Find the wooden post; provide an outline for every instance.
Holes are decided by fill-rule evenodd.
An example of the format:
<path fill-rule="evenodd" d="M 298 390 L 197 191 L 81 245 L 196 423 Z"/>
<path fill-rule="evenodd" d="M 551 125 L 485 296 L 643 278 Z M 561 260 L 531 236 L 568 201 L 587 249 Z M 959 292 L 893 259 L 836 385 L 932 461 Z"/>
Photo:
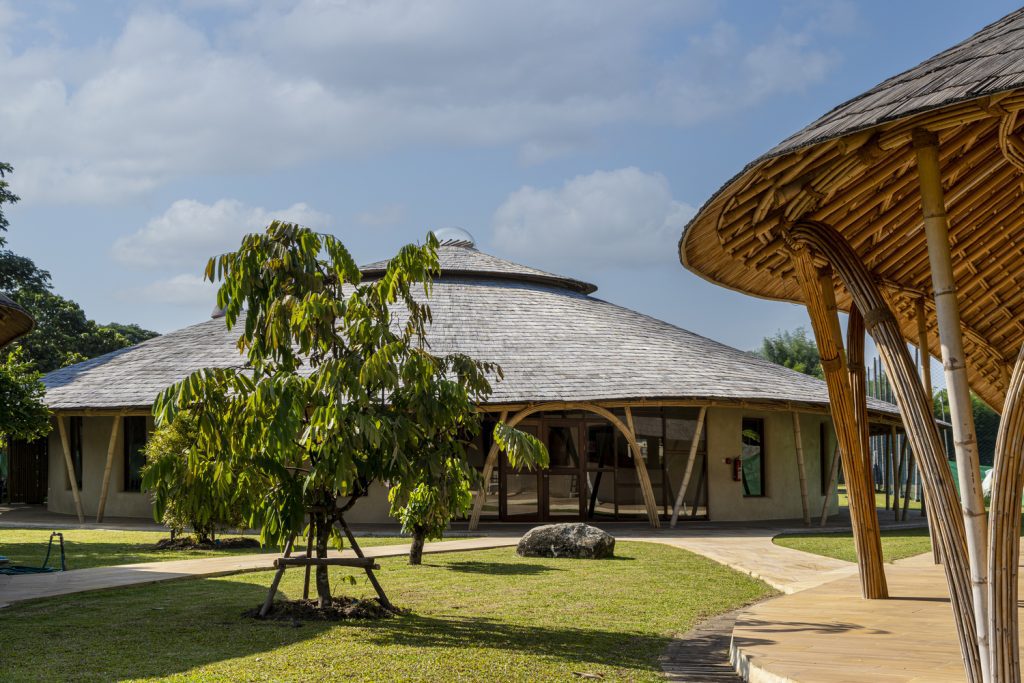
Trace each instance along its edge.
<path fill-rule="evenodd" d="M 118 432 L 121 423 L 122 415 L 119 414 L 114 417 L 109 441 L 101 491 L 97 510 L 96 523 L 102 523 L 104 515 L 106 502 L 108 494 Z"/>
<path fill-rule="evenodd" d="M 995 452 L 991 501 L 991 522 L 989 532 L 989 569 L 991 581 L 989 609 L 993 680 L 1003 683 L 1020 683 L 1018 608 L 1018 568 L 1020 547 L 1021 499 L 1024 492 L 1024 391 L 1024 346 L 1022 346 L 1008 386 L 1000 421 Z"/>
<path fill-rule="evenodd" d="M 703 405 L 700 410 L 695 428 L 693 440 L 689 451 L 687 460 L 681 485 L 676 498 L 670 524 L 670 528 L 675 528 L 677 524 L 685 493 L 689 484 L 701 437 L 705 419 L 707 407 Z"/>
<path fill-rule="evenodd" d="M 823 503 L 819 527 L 825 527 L 827 523 L 829 505 L 832 489 L 836 486 L 840 457 L 839 443 L 837 442 L 833 452 L 829 478 Z"/>
<path fill-rule="evenodd" d="M 948 225 L 939 162 L 938 138 L 936 134 L 918 129 L 913 135 L 913 143 L 916 153 L 925 230 L 940 342 L 950 410 L 960 490 L 960 498 L 967 540 L 968 557 L 970 565 L 978 644 L 981 654 L 982 678 L 987 682 L 990 659 L 987 610 L 988 606 L 987 521 L 980 471 L 980 465 L 966 368 L 959 308 L 952 265 Z"/>
<path fill-rule="evenodd" d="M 58 414 L 56 418 L 60 435 L 66 468 L 70 486 L 72 493 L 79 523 L 84 523 L 84 516 L 80 493 L 78 488 L 75 470 L 71 455 L 67 430 L 64 423 L 64 417 Z"/>
<path fill-rule="evenodd" d="M 639 483 L 651 526 L 655 528 L 660 528 L 660 522 L 656 500 L 641 450 L 637 441 L 631 408 L 626 406 L 624 410 L 627 424 L 630 434 L 630 440 Z"/>
<path fill-rule="evenodd" d="M 485 503 L 488 487 L 500 450 L 497 443 L 493 443 L 487 455 L 482 472 L 482 479 L 481 486 L 474 504 L 469 523 L 469 530 L 477 530 L 483 507 Z M 501 411 L 499 422 L 505 422 L 508 417 L 508 411 Z"/>
<path fill-rule="evenodd" d="M 929 415 L 934 419 L 934 402 L 930 368 L 931 358 L 928 340 L 924 298 L 917 298 L 915 302 L 915 312 L 918 335 L 918 346 L 920 358 L 920 371 L 922 385 L 928 400 Z M 929 509 L 927 502 L 927 491 L 923 489 L 921 515 L 926 515 L 932 549 L 933 564 L 941 564 L 940 546 L 935 536 L 936 522 L 932 515 L 928 515 Z"/>
<path fill-rule="evenodd" d="M 856 307 L 863 312 L 866 326 L 872 336 L 893 385 L 893 393 L 900 410 L 911 446 L 918 455 L 918 462 L 929 497 L 930 510 L 936 521 L 936 536 L 940 544 L 945 574 L 967 681 L 971 683 L 982 681 L 981 656 L 974 617 L 970 568 L 967 557 L 965 529 L 950 471 L 941 446 L 939 435 L 918 374 L 907 348 L 902 331 L 872 276 L 854 251 L 833 228 L 820 222 L 801 221 L 784 230 L 784 240 L 798 249 L 812 247 L 837 269 Z M 796 262 L 806 261 L 804 267 L 811 267 L 810 258 L 806 257 Z"/>
<path fill-rule="evenodd" d="M 805 526 L 810 526 L 810 514 L 806 473 L 799 414 L 795 411 L 791 412 L 792 418 L 795 450 L 797 465 L 802 508 L 803 522 Z"/>
<path fill-rule="evenodd" d="M 816 271 L 807 249 L 801 248 L 793 254 L 819 351 L 830 398 L 830 407 L 839 441 L 850 505 L 851 521 L 857 554 L 862 593 L 867 599 L 879 599 L 888 597 L 873 490 L 869 488 L 861 440 L 854 412 L 854 404 L 841 339 L 836 333 L 839 318 L 834 314 L 835 300 L 832 279 L 829 273 Z"/>
<path fill-rule="evenodd" d="M 853 413 L 859 441 L 859 453 L 863 454 L 864 462 L 863 472 L 866 478 L 866 486 L 871 496 L 872 509 L 876 508 L 875 495 L 876 491 L 873 472 L 872 441 L 867 411 L 868 388 L 867 379 L 867 369 L 865 361 L 865 342 L 866 332 L 862 315 L 856 308 L 852 307 L 848 316 L 846 355 L 847 368 L 853 404 Z M 874 391 L 877 392 L 878 382 L 878 370 L 874 368 Z M 827 283 L 822 281 L 822 287 L 831 290 L 833 286 L 830 275 Z M 829 311 L 835 318 L 838 331 L 838 312 Z"/>

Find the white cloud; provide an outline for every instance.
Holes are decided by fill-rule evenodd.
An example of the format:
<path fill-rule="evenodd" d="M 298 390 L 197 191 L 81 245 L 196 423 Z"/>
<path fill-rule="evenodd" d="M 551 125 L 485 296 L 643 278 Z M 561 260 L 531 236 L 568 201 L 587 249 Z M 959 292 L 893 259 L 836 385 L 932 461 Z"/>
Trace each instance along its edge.
<path fill-rule="evenodd" d="M 164 213 L 150 220 L 145 227 L 130 235 L 117 239 L 112 246 L 112 255 L 119 262 L 135 267 L 161 266 L 190 266 L 198 270 L 205 266 L 206 260 L 210 257 L 237 247 L 242 235 L 262 229 L 275 219 L 293 222 L 323 231 L 327 228 L 328 217 L 303 203 L 298 203 L 284 209 L 269 211 L 261 207 L 250 207 L 235 199 L 222 199 L 208 205 L 188 198 L 174 202 Z"/>
<path fill-rule="evenodd" d="M 833 22 L 802 17 L 755 36 L 740 35 L 735 26 L 716 21 L 711 0 L 594 3 L 590 0 L 467 3 L 456 0 L 300 1 L 253 4 L 220 0 L 191 0 L 179 14 L 141 10 L 129 15 L 116 38 L 82 46 L 55 32 L 46 44 L 17 49 L 8 38 L 33 19 L 0 11 L 0 93 L 0 148 L 18 170 L 18 191 L 26 203 L 45 201 L 107 202 L 124 200 L 190 174 L 270 170 L 327 158 L 351 157 L 410 144 L 514 147 L 525 163 L 540 163 L 594 142 L 604 126 L 644 122 L 684 125 L 822 80 L 835 60 L 819 39 Z M 235 6 L 217 24 L 189 23 L 189 12 L 196 4 Z"/>
<path fill-rule="evenodd" d="M 158 280 L 142 288 L 141 292 L 145 301 L 155 303 L 186 307 L 200 307 L 208 305 L 212 308 L 216 301 L 216 284 L 203 280 L 199 275 L 181 274 L 169 278 Z"/>
<path fill-rule="evenodd" d="M 633 166 L 612 171 L 598 171 L 586 176 L 577 176 L 556 189 L 542 189 L 526 186 L 512 193 L 496 211 L 493 220 L 494 243 L 502 253 L 537 264 L 570 263 L 591 266 L 633 267 L 661 263 L 675 263 L 675 245 L 683 225 L 694 213 L 693 208 L 673 199 L 666 178 L 660 174 L 643 172 Z"/>

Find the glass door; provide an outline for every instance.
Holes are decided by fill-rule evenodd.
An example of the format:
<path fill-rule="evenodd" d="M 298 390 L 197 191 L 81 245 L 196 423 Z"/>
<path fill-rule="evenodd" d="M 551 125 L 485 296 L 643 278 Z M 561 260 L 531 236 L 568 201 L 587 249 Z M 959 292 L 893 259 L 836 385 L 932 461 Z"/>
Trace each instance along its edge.
<path fill-rule="evenodd" d="M 500 457 L 499 466 L 501 481 L 499 500 L 499 519 L 511 521 L 539 521 L 541 517 L 541 497 L 542 483 L 540 470 L 514 469 L 508 461 L 506 454 L 502 452 Z M 539 431 L 537 425 L 520 424 L 517 428 L 536 437 Z"/>
<path fill-rule="evenodd" d="M 585 509 L 583 483 L 585 474 L 581 457 L 580 440 L 581 423 L 577 421 L 544 421 L 545 442 L 549 453 L 549 469 L 543 473 L 542 513 L 545 520 L 584 520 Z"/>

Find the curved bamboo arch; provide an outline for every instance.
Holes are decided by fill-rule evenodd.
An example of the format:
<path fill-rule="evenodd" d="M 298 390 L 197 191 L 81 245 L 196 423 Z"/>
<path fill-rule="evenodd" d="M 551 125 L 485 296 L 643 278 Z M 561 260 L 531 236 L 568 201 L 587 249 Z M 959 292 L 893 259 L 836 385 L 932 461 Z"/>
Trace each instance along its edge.
<path fill-rule="evenodd" d="M 660 528 L 660 521 L 652 485 L 645 467 L 639 445 L 636 441 L 631 409 L 627 406 L 625 412 L 627 423 L 623 422 L 607 408 L 587 402 L 547 402 L 528 406 L 509 418 L 508 411 L 502 412 L 500 420 L 510 427 L 514 427 L 526 418 L 539 412 L 553 411 L 580 410 L 596 414 L 606 419 L 617 428 L 627 441 L 631 449 L 649 521 L 652 527 Z M 486 496 L 486 485 L 490 478 L 500 450 L 496 442 L 491 447 L 484 465 L 483 482 L 475 501 L 469 524 L 469 530 L 477 530 Z"/>
<path fill-rule="evenodd" d="M 968 562 L 966 533 L 953 482 L 927 398 L 896 319 L 864 264 L 836 230 L 827 224 L 801 220 L 786 231 L 786 240 L 797 252 L 806 251 L 805 246 L 820 255 L 835 268 L 863 317 L 889 374 L 894 394 L 904 420 L 906 434 L 918 459 L 929 506 L 937 523 L 936 536 L 939 543 L 968 681 L 982 681 L 981 657 L 989 654 L 980 652 L 972 594 L 971 570 Z M 810 258 L 806 253 L 797 255 L 796 261 L 810 266 Z"/>

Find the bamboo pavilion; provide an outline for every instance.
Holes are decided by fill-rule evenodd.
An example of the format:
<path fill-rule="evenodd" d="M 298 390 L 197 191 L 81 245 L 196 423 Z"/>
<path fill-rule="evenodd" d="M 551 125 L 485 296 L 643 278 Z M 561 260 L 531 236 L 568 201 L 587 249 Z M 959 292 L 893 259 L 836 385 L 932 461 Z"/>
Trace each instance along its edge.
<path fill-rule="evenodd" d="M 35 327 L 35 320 L 18 304 L 5 295 L 0 294 L 0 348 L 30 332 Z"/>
<path fill-rule="evenodd" d="M 864 597 L 887 597 L 873 498 L 864 470 L 866 424 L 863 352 L 865 330 L 872 336 L 889 376 L 925 485 L 929 516 L 946 574 L 967 677 L 971 681 L 1020 681 L 1017 581 L 1024 446 L 1021 391 L 1024 377 L 1024 136 L 1024 10 L 1018 10 L 945 51 L 842 104 L 757 159 L 726 183 L 703 207 L 685 229 L 679 247 L 682 264 L 710 281 L 761 297 L 806 305 L 822 355 L 849 493 Z M 996 453 L 991 513 L 985 514 L 969 389 L 1002 414 Z M 951 409 L 961 500 L 957 495 L 933 419 L 928 363 L 932 354 L 942 359 Z M 906 343 L 923 348 L 923 367 L 916 370 Z M 840 331 L 837 308 L 850 314 L 845 346 Z"/>
<path fill-rule="evenodd" d="M 817 519 L 822 512 L 835 512 L 835 441 L 828 412 L 828 391 L 821 381 L 593 296 L 595 285 L 508 261 L 477 250 L 470 236 L 448 234 L 439 251 L 441 272 L 432 289 L 428 341 L 435 352 L 460 352 L 501 365 L 504 375 L 483 410 L 487 426 L 499 419 L 533 433 L 548 445 L 552 465 L 544 472 L 514 470 L 493 444 L 485 427 L 473 456 L 486 484 L 477 494 L 470 522 L 574 520 L 645 520 L 653 526 L 685 520 Z M 222 319 L 213 319 L 49 374 L 44 379 L 57 427 L 49 438 L 49 509 L 62 513 L 151 516 L 149 498 L 139 491 L 140 450 L 152 425 L 151 402 L 160 390 L 202 366 L 239 366 L 243 360 L 236 347 L 237 331 L 228 331 Z M 352 510 L 350 521 L 388 522 L 386 490 L 375 490 Z M 872 400 L 869 409 L 880 430 L 900 424 L 892 404 Z M 365 278 L 380 276 L 384 262 L 363 267 Z"/>

